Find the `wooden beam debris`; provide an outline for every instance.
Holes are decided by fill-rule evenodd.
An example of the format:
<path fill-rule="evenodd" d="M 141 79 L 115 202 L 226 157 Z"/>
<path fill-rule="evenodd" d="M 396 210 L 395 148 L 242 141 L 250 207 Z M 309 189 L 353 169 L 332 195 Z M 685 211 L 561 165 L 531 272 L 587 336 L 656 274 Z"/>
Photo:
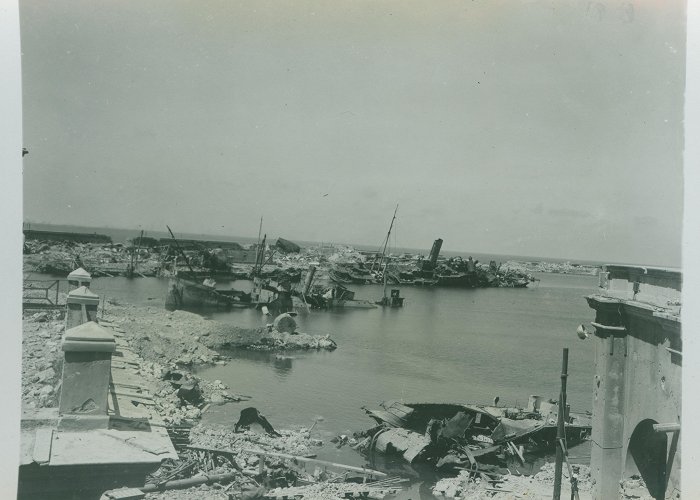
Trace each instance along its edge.
<path fill-rule="evenodd" d="M 261 462 L 263 462 L 262 457 L 267 457 L 269 456 L 316 464 L 330 467 L 334 467 L 359 473 L 368 476 L 383 477 L 387 477 L 387 474 L 382 472 L 362 467 L 351 466 L 343 464 L 331 462 L 299 456 L 285 454 L 274 452 L 269 452 L 262 450 L 242 449 L 241 452 L 257 455 L 261 457 Z"/>

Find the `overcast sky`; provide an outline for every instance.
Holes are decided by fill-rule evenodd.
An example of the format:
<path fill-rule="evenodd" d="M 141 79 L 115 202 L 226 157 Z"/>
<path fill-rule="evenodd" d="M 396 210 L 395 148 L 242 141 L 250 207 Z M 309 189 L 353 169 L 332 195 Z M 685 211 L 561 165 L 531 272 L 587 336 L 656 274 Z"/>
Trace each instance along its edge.
<path fill-rule="evenodd" d="M 142 0 L 84 1 L 20 0 L 24 102 L 24 142 L 30 153 L 24 160 L 24 217 L 25 221 L 163 230 L 166 223 L 179 232 L 255 236 L 262 215 L 268 235 L 292 239 L 380 244 L 396 204 L 400 204 L 394 242 L 400 247 L 429 248 L 435 238 L 443 237 L 445 249 L 479 253 L 512 254 L 680 266 L 682 211 L 683 98 L 685 71 L 685 4 L 680 1 L 485 1 L 307 2 Z"/>

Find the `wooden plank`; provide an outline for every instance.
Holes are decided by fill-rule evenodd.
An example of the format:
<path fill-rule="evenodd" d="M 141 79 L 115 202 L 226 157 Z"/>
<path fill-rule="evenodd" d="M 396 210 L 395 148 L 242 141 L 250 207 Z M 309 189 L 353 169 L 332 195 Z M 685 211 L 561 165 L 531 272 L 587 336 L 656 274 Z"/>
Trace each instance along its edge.
<path fill-rule="evenodd" d="M 474 455 L 470 449 L 469 450 L 468 446 L 466 446 L 462 447 L 462 449 L 466 454 L 471 465 L 477 465 L 478 463 Z"/>

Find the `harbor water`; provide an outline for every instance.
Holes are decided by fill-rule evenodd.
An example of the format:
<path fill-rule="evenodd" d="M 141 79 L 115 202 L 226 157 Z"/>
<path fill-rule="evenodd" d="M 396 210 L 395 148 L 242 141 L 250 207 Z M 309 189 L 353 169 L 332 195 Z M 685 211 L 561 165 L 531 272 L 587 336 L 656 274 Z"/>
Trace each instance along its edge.
<path fill-rule="evenodd" d="M 497 396 L 501 405 L 525 405 L 530 394 L 557 399 L 560 383 L 562 347 L 569 347 L 568 401 L 574 411 L 590 411 L 593 376 L 593 342 L 578 339 L 576 325 L 589 323 L 595 316 L 583 297 L 596 291 L 597 277 L 539 273 L 539 280 L 526 288 L 465 289 L 402 287 L 406 307 L 302 312 L 297 316 L 298 330 L 313 334 L 329 334 L 338 344 L 337 351 L 275 353 L 252 351 L 229 351 L 232 360 L 227 365 L 199 368 L 198 375 L 211 380 L 221 380 L 235 393 L 253 396 L 249 402 L 210 407 L 202 421 L 233 426 L 242 407 L 255 406 L 278 428 L 308 427 L 317 421 L 315 431 L 325 438 L 366 429 L 375 423 L 364 414 L 362 406 L 376 407 L 380 401 L 492 403 Z M 109 299 L 158 308 L 163 307 L 167 280 L 152 278 L 96 278 L 91 286 L 94 292 Z M 273 320 L 253 309 L 238 309 L 230 311 L 204 314 L 211 319 L 244 327 L 261 327 Z M 358 299 L 377 300 L 383 295 L 381 285 L 350 286 Z M 358 463 L 345 449 L 336 451 L 331 447 L 319 453 L 320 457 Z M 242 289 L 247 283 L 239 282 L 234 285 Z"/>
<path fill-rule="evenodd" d="M 593 343 L 578 339 L 576 325 L 589 323 L 594 317 L 584 298 L 596 289 L 596 277 L 547 274 L 537 276 L 542 280 L 525 289 L 456 289 L 404 287 L 400 292 L 406 297 L 404 309 L 381 308 L 365 310 L 313 311 L 296 317 L 300 331 L 316 334 L 329 333 L 339 346 L 334 352 L 273 353 L 263 352 L 229 352 L 234 360 L 225 366 L 205 368 L 198 374 L 210 379 L 219 379 L 239 393 L 254 396 L 249 405 L 257 406 L 275 426 L 310 426 L 319 417 L 323 418 L 314 428 L 330 437 L 370 428 L 374 423 L 360 407 L 377 407 L 379 402 L 394 399 L 409 402 L 458 402 L 491 404 L 497 395 L 501 405 L 525 405 L 529 395 L 536 394 L 557 399 L 560 385 L 562 348 L 569 347 L 568 401 L 574 411 L 590 411 L 593 376 Z M 245 326 L 260 326 L 271 320 L 252 310 L 212 314 L 212 318 Z M 211 408 L 204 421 L 235 424 L 241 405 L 227 405 Z M 353 286 L 357 298 L 376 300 L 382 296 L 381 286 Z M 346 453 L 329 454 L 323 453 L 329 459 L 350 460 Z"/>

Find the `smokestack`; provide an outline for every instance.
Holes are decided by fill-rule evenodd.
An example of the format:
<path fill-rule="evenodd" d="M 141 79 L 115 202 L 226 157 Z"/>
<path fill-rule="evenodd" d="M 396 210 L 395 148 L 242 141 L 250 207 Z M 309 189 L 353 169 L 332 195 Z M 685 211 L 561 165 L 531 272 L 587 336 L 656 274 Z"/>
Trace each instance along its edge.
<path fill-rule="evenodd" d="M 439 238 L 434 241 L 429 257 L 431 269 L 435 268 L 437 261 L 441 248 L 443 240 Z"/>

